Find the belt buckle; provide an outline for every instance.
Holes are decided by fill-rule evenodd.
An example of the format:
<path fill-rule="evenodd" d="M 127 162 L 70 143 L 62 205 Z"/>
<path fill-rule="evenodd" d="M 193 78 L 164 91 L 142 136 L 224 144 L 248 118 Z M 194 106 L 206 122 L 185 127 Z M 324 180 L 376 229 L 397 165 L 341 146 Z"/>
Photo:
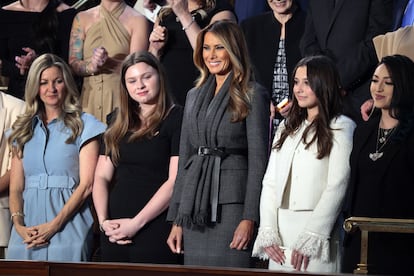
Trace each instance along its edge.
<path fill-rule="evenodd" d="M 203 157 L 204 156 L 208 155 L 208 148 L 204 146 L 200 146 L 198 149 L 198 155 Z"/>

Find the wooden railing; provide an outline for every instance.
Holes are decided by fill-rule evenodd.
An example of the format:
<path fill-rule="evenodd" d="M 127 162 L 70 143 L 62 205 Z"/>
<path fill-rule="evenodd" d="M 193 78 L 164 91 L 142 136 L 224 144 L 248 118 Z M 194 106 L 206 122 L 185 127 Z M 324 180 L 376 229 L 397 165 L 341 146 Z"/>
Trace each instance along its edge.
<path fill-rule="evenodd" d="M 354 274 L 368 274 L 368 236 L 369 232 L 377 232 L 400 233 L 414 233 L 414 219 L 402 219 L 380 218 L 358 217 L 351 217 L 346 219 L 343 226 L 345 230 L 349 233 L 353 232 L 357 229 L 360 229 L 361 233 L 361 250 L 360 263 L 356 266 L 358 267 L 354 270 Z"/>
<path fill-rule="evenodd" d="M 39 276 L 130 276 L 192 276 L 215 276 L 219 275 L 230 276 L 280 276 L 305 275 L 302 273 L 287 273 L 274 271 L 270 271 L 266 269 L 247 269 L 229 268 L 203 267 L 172 265 L 129 264 L 125 263 L 65 263 L 47 262 L 25 261 L 16 261 L 0 260 L 0 275 Z M 328 274 L 311 274 L 314 275 L 326 276 Z"/>

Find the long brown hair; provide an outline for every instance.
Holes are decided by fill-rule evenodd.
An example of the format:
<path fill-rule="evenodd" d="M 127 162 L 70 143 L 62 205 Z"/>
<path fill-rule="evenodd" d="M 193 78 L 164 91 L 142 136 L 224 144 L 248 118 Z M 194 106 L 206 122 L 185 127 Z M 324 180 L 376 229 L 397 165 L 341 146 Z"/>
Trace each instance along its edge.
<path fill-rule="evenodd" d="M 122 65 L 121 73 L 120 96 L 120 106 L 113 122 L 104 134 L 103 139 L 106 148 L 105 155 L 111 155 L 112 164 L 117 164 L 119 157 L 119 144 L 122 138 L 126 135 L 129 130 L 132 134 L 127 141 L 131 142 L 145 137 L 149 138 L 153 137 L 156 133 L 160 124 L 174 105 L 173 100 L 167 90 L 166 77 L 164 70 L 160 62 L 150 53 L 145 51 L 133 53 L 126 57 Z M 156 106 L 152 113 L 147 117 L 144 123 L 140 117 L 141 109 L 139 103 L 132 99 L 129 94 L 126 85 L 125 75 L 127 70 L 132 66 L 141 62 L 145 63 L 154 68 L 159 77 L 159 92 Z"/>
<path fill-rule="evenodd" d="M 317 143 L 318 154 L 317 158 L 320 159 L 330 154 L 333 144 L 333 134 L 330 125 L 331 120 L 341 114 L 342 110 L 342 89 L 339 74 L 335 65 L 328 57 L 321 56 L 306 57 L 299 61 L 293 72 L 294 77 L 299 67 L 307 67 L 307 79 L 312 90 L 315 94 L 318 100 L 317 102 L 319 113 L 312 122 L 305 130 L 302 137 L 302 141 L 306 144 L 306 149 L 310 147 L 313 143 Z M 293 97 L 292 106 L 287 119 L 285 121 L 285 127 L 279 139 L 273 148 L 280 149 L 287 137 L 294 134 L 300 127 L 307 118 L 307 109 L 299 106 L 295 97 Z M 311 134 L 313 136 L 308 138 Z"/>
<path fill-rule="evenodd" d="M 196 86 L 199 87 L 205 83 L 210 74 L 203 58 L 203 49 L 205 34 L 208 32 L 214 34 L 221 42 L 223 46 L 229 54 L 232 72 L 233 72 L 229 92 L 230 93 L 229 108 L 232 113 L 232 122 L 242 121 L 249 114 L 252 92 L 251 82 L 252 78 L 251 66 L 248 53 L 247 47 L 243 33 L 240 27 L 234 22 L 226 20 L 222 20 L 214 22 L 205 28 L 198 34 L 196 46 L 194 50 L 194 63 L 200 72 L 200 76 L 197 81 Z"/>

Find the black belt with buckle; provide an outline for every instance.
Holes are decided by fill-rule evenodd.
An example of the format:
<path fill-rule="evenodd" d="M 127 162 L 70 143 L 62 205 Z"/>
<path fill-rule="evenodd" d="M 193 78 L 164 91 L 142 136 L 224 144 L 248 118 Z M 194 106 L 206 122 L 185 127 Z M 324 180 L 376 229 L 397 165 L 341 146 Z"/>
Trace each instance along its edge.
<path fill-rule="evenodd" d="M 205 146 L 199 146 L 197 150 L 197 155 L 202 156 L 217 156 L 223 158 L 223 157 L 227 157 L 229 155 L 240 155 L 247 156 L 247 149 L 243 148 L 233 148 L 217 147 L 213 148 Z"/>
<path fill-rule="evenodd" d="M 220 176 L 221 160 L 225 158 L 229 155 L 240 155 L 247 156 L 247 148 L 233 148 L 215 147 L 215 148 L 204 146 L 200 146 L 197 150 L 197 155 L 202 157 L 207 156 L 214 156 L 213 175 L 212 177 L 211 194 L 210 202 L 211 206 L 211 222 L 217 222 L 217 215 L 219 192 Z"/>

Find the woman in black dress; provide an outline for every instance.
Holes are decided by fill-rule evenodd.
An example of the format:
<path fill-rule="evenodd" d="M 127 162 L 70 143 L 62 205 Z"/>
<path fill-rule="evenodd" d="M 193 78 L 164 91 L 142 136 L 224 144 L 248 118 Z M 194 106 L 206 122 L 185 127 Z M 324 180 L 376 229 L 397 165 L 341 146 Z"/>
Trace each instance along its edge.
<path fill-rule="evenodd" d="M 103 145 L 96 170 L 93 191 L 93 198 L 101 232 L 101 252 L 103 261 L 152 263 L 177 263 L 178 259 L 169 250 L 166 241 L 170 227 L 166 220 L 166 212 L 172 192 L 178 165 L 178 152 L 182 113 L 182 108 L 173 104 L 165 85 L 165 75 L 158 60 L 148 52 L 138 52 L 128 56 L 123 63 L 121 71 L 121 91 L 120 95 L 121 105 L 115 117 L 103 137 Z"/>
<path fill-rule="evenodd" d="M 350 159 L 351 174 L 348 199 L 346 203 L 346 217 L 355 216 L 362 217 L 414 219 L 413 201 L 414 187 L 414 81 L 412 74 L 414 70 L 414 63 L 406 56 L 396 55 L 384 57 L 376 69 L 373 75 L 370 88 L 375 107 L 373 113 L 368 121 L 357 126 L 354 135 L 354 144 Z M 406 275 L 412 275 L 412 248 L 414 248 L 414 234 L 370 233 L 369 237 L 368 258 L 368 272 L 375 274 Z M 360 231 L 345 236 L 344 249 L 343 272 L 351 272 L 356 268 L 360 258 Z"/>

